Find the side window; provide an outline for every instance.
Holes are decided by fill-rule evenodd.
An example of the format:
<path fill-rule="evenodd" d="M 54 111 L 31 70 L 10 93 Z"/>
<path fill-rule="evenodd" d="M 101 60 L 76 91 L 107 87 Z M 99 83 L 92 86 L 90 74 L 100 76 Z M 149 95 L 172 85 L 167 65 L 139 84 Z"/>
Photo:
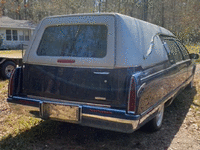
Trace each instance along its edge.
<path fill-rule="evenodd" d="M 18 37 L 17 30 L 12 30 L 12 32 L 13 40 L 16 41 L 18 40 Z"/>
<path fill-rule="evenodd" d="M 29 41 L 30 34 L 28 30 L 24 30 L 20 36 L 19 34 L 19 40 L 22 41 Z"/>
<path fill-rule="evenodd" d="M 24 30 L 25 41 L 29 41 L 29 31 L 27 29 L 25 32 Z"/>
<path fill-rule="evenodd" d="M 18 41 L 18 35 L 17 30 L 6 30 L 6 40 L 9 41 L 13 41 L 11 40 L 15 41 Z"/>
<path fill-rule="evenodd" d="M 187 50 L 182 43 L 177 40 L 176 41 L 176 42 L 180 49 L 183 55 L 184 59 L 189 59 L 189 57 L 190 59 L 189 54 Z"/>
<path fill-rule="evenodd" d="M 11 41 L 11 30 L 6 30 L 6 39 L 7 41 Z"/>
<path fill-rule="evenodd" d="M 173 56 L 170 52 L 170 50 L 166 42 L 164 41 L 163 40 L 163 44 L 165 48 L 165 49 L 167 52 L 168 57 L 171 64 L 174 64 L 175 62 L 175 60 Z"/>
<path fill-rule="evenodd" d="M 164 40 L 167 44 L 168 47 L 170 51 L 168 55 L 170 60 L 170 57 L 172 57 L 172 55 L 175 61 L 175 63 L 183 60 L 183 57 L 179 49 L 179 48 L 173 39 L 164 39 Z"/>

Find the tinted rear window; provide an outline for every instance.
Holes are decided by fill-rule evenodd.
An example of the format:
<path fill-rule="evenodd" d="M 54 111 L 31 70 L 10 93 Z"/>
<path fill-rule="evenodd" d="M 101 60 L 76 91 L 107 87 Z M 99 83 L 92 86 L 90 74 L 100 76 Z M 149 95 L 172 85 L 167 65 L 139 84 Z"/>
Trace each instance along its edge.
<path fill-rule="evenodd" d="M 102 58 L 106 56 L 107 50 L 107 27 L 104 25 L 71 25 L 63 26 L 59 25 L 61 26 L 54 26 L 46 28 L 43 35 L 37 51 L 38 56 L 62 56 L 81 57 L 89 57 Z"/>

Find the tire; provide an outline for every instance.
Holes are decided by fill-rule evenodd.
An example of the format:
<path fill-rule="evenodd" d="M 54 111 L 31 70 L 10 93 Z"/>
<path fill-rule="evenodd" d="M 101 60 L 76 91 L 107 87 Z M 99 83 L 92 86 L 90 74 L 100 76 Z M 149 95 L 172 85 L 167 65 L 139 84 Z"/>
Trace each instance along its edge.
<path fill-rule="evenodd" d="M 8 61 L 4 62 L 1 66 L 1 74 L 2 78 L 7 79 L 9 79 L 11 77 L 12 71 L 16 68 L 16 64 L 14 62 L 10 61 Z"/>
<path fill-rule="evenodd" d="M 187 89 L 192 89 L 194 86 L 194 82 L 192 78 L 192 81 L 187 85 Z"/>
<path fill-rule="evenodd" d="M 162 126 L 163 119 L 164 115 L 164 104 L 162 104 L 158 109 L 156 116 L 142 127 L 144 131 L 153 132 L 160 130 L 160 129 Z"/>

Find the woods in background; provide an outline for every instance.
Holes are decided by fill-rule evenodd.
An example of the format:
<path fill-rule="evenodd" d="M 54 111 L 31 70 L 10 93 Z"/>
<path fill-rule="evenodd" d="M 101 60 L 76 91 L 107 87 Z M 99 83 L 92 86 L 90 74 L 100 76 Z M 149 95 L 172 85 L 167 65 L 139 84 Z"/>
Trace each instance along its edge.
<path fill-rule="evenodd" d="M 143 20 L 162 26 L 170 30 L 184 42 L 187 43 L 196 43 L 200 42 L 200 0 L 0 0 L 0 9 L 1 15 L 5 15 L 10 17 L 14 19 L 26 19 L 31 20 L 37 23 L 43 18 L 47 16 L 68 14 L 81 13 L 108 12 L 116 12 L 134 17 Z"/>

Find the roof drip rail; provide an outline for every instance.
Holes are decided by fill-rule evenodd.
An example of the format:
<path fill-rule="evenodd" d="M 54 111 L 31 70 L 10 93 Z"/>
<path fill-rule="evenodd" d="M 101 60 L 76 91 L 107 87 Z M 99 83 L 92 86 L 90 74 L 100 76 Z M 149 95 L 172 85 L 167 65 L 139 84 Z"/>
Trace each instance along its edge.
<path fill-rule="evenodd" d="M 154 45 L 154 40 L 157 35 L 161 35 L 163 33 L 158 33 L 156 34 L 152 37 L 150 45 L 147 51 L 146 55 L 143 55 L 143 60 L 146 60 L 147 58 L 152 52 Z"/>

